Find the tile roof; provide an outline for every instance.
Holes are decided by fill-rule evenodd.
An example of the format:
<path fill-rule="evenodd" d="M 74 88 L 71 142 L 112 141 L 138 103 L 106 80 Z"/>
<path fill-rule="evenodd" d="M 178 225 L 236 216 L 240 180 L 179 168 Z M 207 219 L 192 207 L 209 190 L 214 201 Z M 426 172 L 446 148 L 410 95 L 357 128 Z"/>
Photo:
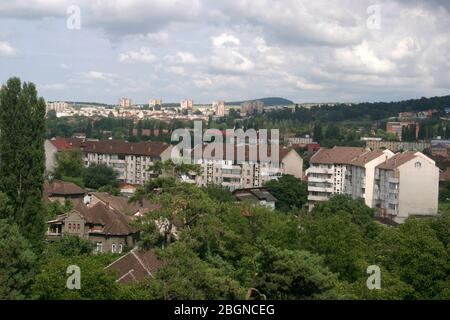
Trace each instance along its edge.
<path fill-rule="evenodd" d="M 112 140 L 90 141 L 89 140 L 84 142 L 81 148 L 85 152 L 105 154 L 117 154 L 128 155 L 151 156 L 159 156 L 167 149 L 171 145 L 163 142 L 153 141 L 143 141 L 135 143 L 131 143 L 126 141 L 120 140 Z"/>
<path fill-rule="evenodd" d="M 66 151 L 71 150 L 75 148 L 79 148 L 83 142 L 85 140 L 78 138 L 66 138 L 56 137 L 49 140 L 58 151 Z"/>
<path fill-rule="evenodd" d="M 51 182 L 45 181 L 44 184 L 44 195 L 48 197 L 57 196 L 70 196 L 83 195 L 87 192 L 84 189 L 75 184 L 71 182 L 67 182 L 58 180 L 54 180 Z"/>
<path fill-rule="evenodd" d="M 346 147 L 336 146 L 331 149 L 322 148 L 314 154 L 311 158 L 310 163 L 323 164 L 349 164 L 354 159 L 369 151 L 365 148 L 351 147 Z"/>
<path fill-rule="evenodd" d="M 135 214 L 139 211 L 141 213 L 146 213 L 153 210 L 158 209 L 161 205 L 153 203 L 145 199 L 141 201 L 129 202 L 129 198 L 122 196 L 114 196 L 108 193 L 104 192 L 95 192 L 91 194 L 105 204 L 107 204 L 112 208 L 126 215 Z"/>
<path fill-rule="evenodd" d="M 245 161 L 261 161 L 259 153 L 261 146 L 257 144 L 237 146 L 235 143 L 234 145 L 223 143 L 210 143 L 202 146 L 203 152 L 202 154 L 204 159 L 221 160 L 241 160 L 241 157 L 238 158 L 238 152 L 243 152 L 240 150 L 244 150 L 245 154 Z M 279 154 L 278 154 L 280 161 L 288 154 L 293 150 L 296 151 L 292 148 L 286 148 L 279 146 L 278 149 Z M 272 155 L 272 149 L 270 144 L 269 144 L 266 151 L 260 150 L 270 159 Z M 195 157 L 197 151 L 201 146 L 197 145 L 192 152 L 192 156 Z M 222 147 L 222 155 L 216 154 L 216 150 L 220 150 Z M 227 152 L 227 148 L 232 148 L 231 153 Z M 205 148 L 208 148 L 208 150 L 205 154 Z"/>
<path fill-rule="evenodd" d="M 137 229 L 131 226 L 130 227 L 131 218 L 123 214 L 117 210 L 111 208 L 100 202 L 90 207 L 84 204 L 83 199 L 75 202 L 74 210 L 85 218 L 88 223 L 99 225 L 102 225 L 103 227 L 102 231 L 96 233 L 107 235 L 129 235 L 137 232 Z"/>
<path fill-rule="evenodd" d="M 122 283 L 127 283 L 144 280 L 152 278 L 154 273 L 163 265 L 154 252 L 150 250 L 144 252 L 136 248 L 125 255 L 116 260 L 104 269 L 110 272 L 117 272 L 117 282 Z"/>
<path fill-rule="evenodd" d="M 406 151 L 408 152 L 399 153 L 395 155 L 394 156 L 383 163 L 377 166 L 377 168 L 381 169 L 392 170 L 397 168 L 403 164 L 413 159 L 417 156 L 415 151 Z"/>

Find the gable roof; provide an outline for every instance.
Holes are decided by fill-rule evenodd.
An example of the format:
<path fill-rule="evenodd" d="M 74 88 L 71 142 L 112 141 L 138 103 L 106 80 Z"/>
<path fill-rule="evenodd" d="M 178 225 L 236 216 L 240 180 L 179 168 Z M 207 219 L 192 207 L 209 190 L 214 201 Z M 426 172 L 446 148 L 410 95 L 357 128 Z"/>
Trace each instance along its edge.
<path fill-rule="evenodd" d="M 153 210 L 158 209 L 161 205 L 153 203 L 145 199 L 141 200 L 143 201 L 129 202 L 129 198 L 122 196 L 114 196 L 108 193 L 104 192 L 95 192 L 91 194 L 105 204 L 114 209 L 126 215 L 133 214 L 137 213 L 138 211 L 141 213 L 146 213 Z"/>
<path fill-rule="evenodd" d="M 393 170 L 397 168 L 407 162 L 417 157 L 417 152 L 413 151 L 406 151 L 408 152 L 399 153 L 395 155 L 391 158 L 387 160 L 383 163 L 376 167 L 380 169 Z"/>
<path fill-rule="evenodd" d="M 353 147 L 346 147 L 336 146 L 331 149 L 322 148 L 313 155 L 310 160 L 310 163 L 321 164 L 350 164 L 352 160 L 356 158 L 369 151 L 365 148 Z"/>
<path fill-rule="evenodd" d="M 44 194 L 46 197 L 59 196 L 73 196 L 84 195 L 87 191 L 72 182 L 67 182 L 59 180 L 54 180 L 51 182 L 45 181 L 44 184 Z"/>
<path fill-rule="evenodd" d="M 112 272 L 117 272 L 117 278 L 116 282 L 123 283 L 128 283 L 152 278 L 154 273 L 162 267 L 162 263 L 152 250 L 146 251 L 142 251 L 135 247 L 133 250 L 116 260 L 106 267 L 105 270 Z"/>
<path fill-rule="evenodd" d="M 103 230 L 94 232 L 105 235 L 129 235 L 138 231 L 130 225 L 131 219 L 130 218 L 118 211 L 107 206 L 101 202 L 99 202 L 89 208 L 82 200 L 77 201 L 73 210 L 75 211 L 84 217 L 88 223 L 99 225 L 103 225 Z"/>
<path fill-rule="evenodd" d="M 143 141 L 135 143 L 131 143 L 126 141 L 120 140 L 103 140 L 99 141 L 85 141 L 82 146 L 82 151 L 91 153 L 110 154 L 133 155 L 144 156 L 159 156 L 166 150 L 170 147 L 170 144 L 164 142 L 152 141 Z"/>

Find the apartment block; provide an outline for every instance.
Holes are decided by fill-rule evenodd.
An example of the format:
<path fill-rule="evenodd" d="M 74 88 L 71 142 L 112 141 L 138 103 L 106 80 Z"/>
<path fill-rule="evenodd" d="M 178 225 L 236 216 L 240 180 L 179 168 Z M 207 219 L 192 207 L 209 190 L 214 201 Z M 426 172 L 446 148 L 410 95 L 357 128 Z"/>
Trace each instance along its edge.
<path fill-rule="evenodd" d="M 375 173 L 374 196 L 374 207 L 380 208 L 380 215 L 384 217 L 388 217 L 398 223 L 403 223 L 408 217 L 412 216 L 419 217 L 436 215 L 438 210 L 439 174 L 439 169 L 433 160 L 419 152 L 406 152 L 398 154 L 376 167 Z"/>
<path fill-rule="evenodd" d="M 415 126 L 415 131 L 416 129 L 415 135 L 417 140 L 420 128 L 419 124 L 414 121 L 406 121 L 404 122 L 387 122 L 386 126 L 386 130 L 388 133 L 392 133 L 397 135 L 398 138 L 401 142 L 402 138 L 402 134 L 403 128 L 410 126 Z"/>
<path fill-rule="evenodd" d="M 315 203 L 328 200 L 334 194 L 346 194 L 355 199 L 363 199 L 366 205 L 372 208 L 379 208 L 379 215 L 387 217 L 398 223 L 404 222 L 407 217 L 423 215 L 427 216 L 437 214 L 439 170 L 435 165 L 434 161 L 419 152 L 408 152 L 395 154 L 389 150 L 381 150 L 373 151 L 364 148 L 342 147 L 335 147 L 331 149 L 320 149 L 310 160 L 311 166 L 306 172 L 308 179 L 308 202 L 311 210 Z M 400 184 L 400 176 L 402 176 L 402 184 Z"/>
<path fill-rule="evenodd" d="M 243 114 L 250 115 L 258 113 L 262 113 L 264 110 L 264 103 L 261 101 L 248 101 L 241 104 L 241 113 Z"/>
<path fill-rule="evenodd" d="M 257 156 L 253 157 L 251 152 L 255 151 L 255 155 L 259 152 L 259 148 L 254 146 L 251 147 L 247 146 L 245 152 L 245 159 L 239 160 L 237 156 L 238 149 L 236 146 L 227 148 L 226 144 L 213 143 L 203 147 L 202 158 L 194 159 L 194 163 L 198 164 L 202 167 L 202 172 L 200 176 L 194 178 L 198 186 L 205 186 L 211 184 L 216 184 L 221 185 L 231 190 L 260 187 L 266 182 L 270 180 L 277 179 L 284 174 L 289 174 L 301 179 L 303 175 L 303 160 L 294 149 L 283 148 L 276 146 L 279 149 L 278 158 L 273 161 Z M 208 152 L 208 150 L 218 150 L 223 147 L 221 156 L 216 152 Z M 271 153 L 270 146 L 267 153 Z M 235 150 L 230 153 L 226 151 Z"/>
<path fill-rule="evenodd" d="M 105 140 L 103 141 L 85 141 L 81 147 L 85 165 L 98 164 L 103 163 L 115 169 L 119 174 L 118 179 L 122 182 L 133 184 L 143 184 L 151 178 L 151 174 L 146 170 L 156 161 L 165 161 L 170 159 L 172 146 L 166 143 L 152 141 L 146 142 L 130 143 L 125 141 L 113 140 Z"/>
<path fill-rule="evenodd" d="M 132 106 L 132 100 L 128 98 L 120 98 L 118 104 L 119 106 L 124 108 L 128 108 Z"/>
<path fill-rule="evenodd" d="M 162 106 L 162 99 L 150 99 L 149 102 L 149 106 L 152 107 L 158 106 Z"/>
<path fill-rule="evenodd" d="M 223 117 L 225 114 L 225 102 L 223 101 L 216 101 L 212 103 L 212 108 L 214 109 L 215 113 L 216 116 Z"/>
<path fill-rule="evenodd" d="M 426 141 L 409 142 L 403 141 L 384 141 L 380 140 L 366 140 L 366 147 L 367 147 L 373 150 L 388 149 L 394 152 L 407 151 L 415 151 L 422 152 L 426 149 L 431 148 L 431 143 Z"/>
<path fill-rule="evenodd" d="M 193 100 L 182 100 L 180 103 L 181 110 L 182 109 L 193 109 L 193 104 L 194 106 Z"/>
<path fill-rule="evenodd" d="M 55 102 L 46 102 L 46 113 L 50 112 L 49 111 L 53 110 L 58 113 L 61 112 L 65 111 L 69 106 L 69 104 L 65 102 L 57 101 Z"/>

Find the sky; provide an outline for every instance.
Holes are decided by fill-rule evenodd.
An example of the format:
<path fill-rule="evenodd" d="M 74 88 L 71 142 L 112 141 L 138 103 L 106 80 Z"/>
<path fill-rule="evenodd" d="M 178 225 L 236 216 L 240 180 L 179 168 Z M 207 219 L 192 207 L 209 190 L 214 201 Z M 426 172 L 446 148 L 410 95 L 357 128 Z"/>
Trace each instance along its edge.
<path fill-rule="evenodd" d="M 210 103 L 215 100 L 232 101 L 277 96 L 290 99 L 297 103 L 322 102 L 396 101 L 405 99 L 446 95 L 450 94 L 450 1 L 446 0 L 368 0 L 208 0 L 0 0 L 0 83 L 4 83 L 13 75 L 35 83 L 41 96 L 50 101 L 56 100 L 116 103 L 120 97 L 128 97 L 137 103 L 146 103 L 153 98 L 162 98 L 164 102 L 178 102 L 182 99 L 193 99 L 195 103 Z"/>

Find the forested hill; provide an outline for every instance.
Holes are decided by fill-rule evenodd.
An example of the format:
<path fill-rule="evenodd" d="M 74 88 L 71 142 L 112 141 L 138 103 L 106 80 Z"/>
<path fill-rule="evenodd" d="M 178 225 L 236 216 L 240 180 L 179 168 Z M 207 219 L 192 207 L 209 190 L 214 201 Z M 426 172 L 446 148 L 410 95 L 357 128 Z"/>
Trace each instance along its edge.
<path fill-rule="evenodd" d="M 445 107 L 450 107 L 450 95 L 441 97 L 425 98 L 395 102 L 360 103 L 351 105 L 341 105 L 329 106 L 313 107 L 309 109 L 297 107 L 293 113 L 291 109 L 279 110 L 270 112 L 268 116 L 274 120 L 296 120 L 301 122 L 322 121 L 365 120 L 381 120 L 398 116 L 398 112 L 415 111 L 422 111 L 430 109 L 436 109 L 442 113 Z"/>
<path fill-rule="evenodd" d="M 266 106 L 271 106 L 282 105 L 280 106 L 287 105 L 292 105 L 295 103 L 292 101 L 284 98 L 278 97 L 268 97 L 264 98 L 251 100 L 240 101 L 230 102 L 226 102 L 226 105 L 239 105 L 244 102 L 257 100 L 258 101 L 262 101 L 265 105 Z"/>

